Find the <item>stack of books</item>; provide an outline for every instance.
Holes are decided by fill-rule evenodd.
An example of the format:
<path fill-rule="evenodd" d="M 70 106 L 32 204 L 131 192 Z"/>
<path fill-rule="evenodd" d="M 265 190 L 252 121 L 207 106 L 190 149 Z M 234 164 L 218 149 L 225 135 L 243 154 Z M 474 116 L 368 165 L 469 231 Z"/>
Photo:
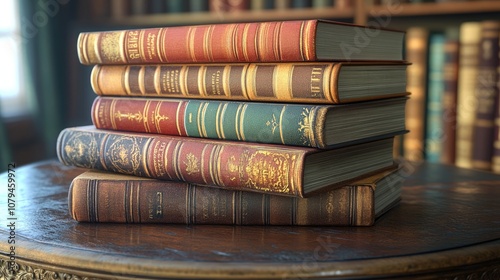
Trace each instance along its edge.
<path fill-rule="evenodd" d="M 375 219 L 399 202 L 402 178 L 393 157 L 394 137 L 405 132 L 406 74 L 407 63 L 402 60 L 404 33 L 321 20 L 290 21 L 219 24 L 83 33 L 78 38 L 78 55 L 84 65 L 93 65 L 91 84 L 97 96 L 92 107 L 93 126 L 67 128 L 60 133 L 57 145 L 58 157 L 63 164 L 90 169 L 73 180 L 68 197 L 70 212 L 74 219 L 85 222 L 170 223 L 252 225 L 372 225 Z"/>

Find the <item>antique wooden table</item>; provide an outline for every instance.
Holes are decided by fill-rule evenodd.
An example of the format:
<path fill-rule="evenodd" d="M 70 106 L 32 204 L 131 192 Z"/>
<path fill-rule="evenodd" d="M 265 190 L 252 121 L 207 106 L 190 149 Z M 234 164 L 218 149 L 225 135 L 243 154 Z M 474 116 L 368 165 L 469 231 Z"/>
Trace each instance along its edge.
<path fill-rule="evenodd" d="M 264 227 L 98 224 L 77 223 L 70 218 L 67 207 L 67 189 L 72 178 L 85 170 L 63 166 L 54 160 L 15 168 L 15 204 L 10 205 L 15 215 L 10 217 L 8 201 L 8 172 L 0 176 L 0 279 L 25 279 L 138 278 L 142 279 L 163 278 L 296 278 L 399 278 L 500 279 L 500 176 L 455 168 L 450 166 L 426 164 L 407 166 L 407 174 L 411 174 L 407 180 L 401 204 L 387 213 L 373 227 Z M 11 259 L 16 265 L 15 275 L 8 268 Z"/>

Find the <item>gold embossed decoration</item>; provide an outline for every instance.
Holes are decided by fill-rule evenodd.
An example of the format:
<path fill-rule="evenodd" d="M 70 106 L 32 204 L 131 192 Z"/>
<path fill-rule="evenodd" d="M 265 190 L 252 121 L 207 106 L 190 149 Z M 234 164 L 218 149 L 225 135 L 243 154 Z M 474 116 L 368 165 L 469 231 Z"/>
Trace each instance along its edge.
<path fill-rule="evenodd" d="M 314 137 L 312 135 L 313 131 L 312 127 L 312 123 L 314 123 L 314 117 L 309 108 L 303 108 L 301 115 L 302 120 L 298 123 L 299 127 L 298 130 L 301 134 L 301 138 L 302 142 L 303 145 L 307 146 L 311 145 L 311 141 Z"/>
<path fill-rule="evenodd" d="M 128 137 L 118 136 L 112 135 L 108 141 L 109 145 L 107 152 L 110 160 L 109 165 L 108 165 L 113 171 L 118 172 L 125 174 L 143 175 L 139 169 L 140 165 L 140 148 L 139 141 L 142 139 L 135 137 Z"/>
<path fill-rule="evenodd" d="M 64 152 L 66 155 L 65 159 L 71 163 L 77 165 L 82 165 L 78 163 L 88 163 L 81 167 L 90 168 L 94 168 L 97 161 L 97 142 L 92 133 L 87 133 L 83 132 L 81 133 L 75 133 L 67 142 L 64 148 Z"/>
<path fill-rule="evenodd" d="M 258 151 L 251 154 L 244 152 L 239 160 L 247 164 L 243 164 L 245 172 L 246 180 L 244 184 L 247 188 L 256 189 L 260 189 L 266 191 L 273 191 L 283 193 L 289 193 L 292 187 L 290 184 L 290 167 L 291 163 L 294 159 L 294 155 L 274 153 L 266 151 Z"/>
<path fill-rule="evenodd" d="M 199 160 L 194 154 L 190 153 L 188 155 L 187 153 L 186 161 L 184 161 L 184 164 L 186 164 L 186 171 L 188 175 L 191 175 L 195 173 L 200 173 Z"/>

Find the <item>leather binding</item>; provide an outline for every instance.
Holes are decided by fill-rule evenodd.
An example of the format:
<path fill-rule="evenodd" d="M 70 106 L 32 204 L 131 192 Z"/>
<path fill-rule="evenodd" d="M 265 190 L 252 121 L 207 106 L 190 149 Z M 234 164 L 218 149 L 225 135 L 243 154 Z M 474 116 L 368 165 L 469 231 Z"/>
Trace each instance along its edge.
<path fill-rule="evenodd" d="M 85 222 L 143 223 L 188 224 L 260 225 L 370 226 L 374 224 L 375 220 L 400 201 L 401 187 L 404 177 L 393 168 L 359 180 L 351 184 L 306 198 L 279 196 L 260 193 L 228 190 L 206 187 L 187 183 L 164 181 L 92 170 L 78 176 L 72 181 L 68 196 L 70 214 L 76 221 Z"/>

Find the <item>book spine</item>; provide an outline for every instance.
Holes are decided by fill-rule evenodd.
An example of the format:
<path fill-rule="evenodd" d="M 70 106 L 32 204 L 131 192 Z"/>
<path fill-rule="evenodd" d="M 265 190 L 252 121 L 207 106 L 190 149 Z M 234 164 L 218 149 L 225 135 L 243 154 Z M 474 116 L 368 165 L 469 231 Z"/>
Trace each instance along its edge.
<path fill-rule="evenodd" d="M 291 145 L 324 148 L 325 146 L 323 131 L 326 114 L 329 107 L 323 106 L 266 103 L 249 102 L 245 103 L 219 101 L 127 98 L 97 97 L 92 107 L 92 121 L 97 128 L 124 131 L 130 131 L 193 137 Z"/>
<path fill-rule="evenodd" d="M 427 109 L 426 132 L 426 141 L 425 145 L 426 153 L 426 160 L 430 162 L 439 162 L 442 153 L 441 144 L 443 133 L 443 127 L 442 114 L 443 110 L 442 106 L 444 89 L 443 71 L 444 63 L 444 46 L 445 36 L 441 33 L 433 33 L 429 39 L 429 56 L 428 79 Z"/>
<path fill-rule="evenodd" d="M 57 143 L 57 151 L 60 161 L 67 165 L 160 179 L 185 182 L 243 190 L 249 190 L 296 196 L 304 196 L 302 190 L 304 161 L 306 153 L 317 150 L 310 148 L 305 148 L 267 145 L 263 144 L 258 145 L 247 143 L 211 140 L 150 134 L 118 133 L 102 130 L 91 130 L 75 128 L 69 128 L 61 131 Z"/>
<path fill-rule="evenodd" d="M 456 123 L 457 107 L 457 95 L 458 73 L 458 65 L 459 43 L 457 38 L 448 38 L 445 43 L 444 47 L 445 63 L 443 68 L 444 72 L 443 112 L 442 116 L 443 122 L 443 129 L 441 162 L 447 164 L 455 165 L 456 135 L 456 131 L 457 127 Z"/>
<path fill-rule="evenodd" d="M 309 61 L 315 59 L 315 48 L 314 44 L 317 21 L 313 20 L 300 21 L 221 24 L 195 26 L 154 28 L 115 31 L 80 33 L 78 40 L 78 56 L 82 64 L 135 64 L 158 63 L 217 62 L 247 62 L 270 61 Z"/>
<path fill-rule="evenodd" d="M 411 92 L 411 98 L 408 100 L 406 110 L 406 126 L 409 131 L 403 138 L 403 147 L 404 157 L 409 160 L 418 162 L 424 160 L 425 116 L 426 92 L 426 83 L 427 55 L 428 37 L 429 33 L 425 28 L 415 27 L 407 30 L 406 43 L 406 60 L 414 63 L 407 69 L 407 91 Z"/>
<path fill-rule="evenodd" d="M 91 86 L 97 95 L 130 96 L 151 96 L 181 98 L 206 99 L 269 101 L 280 101 L 298 103 L 322 103 L 326 104 L 339 103 L 339 99 L 337 91 L 337 82 L 341 64 L 329 63 L 254 63 L 250 64 L 180 64 L 158 65 L 95 65 L 91 75 Z"/>
<path fill-rule="evenodd" d="M 481 26 L 481 48 L 479 62 L 479 70 L 476 83 L 476 90 L 475 95 L 477 102 L 477 107 L 473 130 L 473 137 L 472 164 L 474 168 L 481 169 L 490 170 L 492 161 L 494 134 L 494 126 L 496 109 L 495 107 L 498 96 L 498 91 L 497 84 L 498 80 L 497 73 L 497 68 L 499 64 L 499 60 L 498 56 L 499 50 L 500 22 L 494 21 L 484 21 Z"/>
<path fill-rule="evenodd" d="M 475 96 L 475 89 L 478 72 L 479 46 L 480 42 L 481 26 L 479 22 L 466 22 L 461 25 L 460 30 L 459 70 L 457 104 L 457 119 L 456 142 L 456 157 L 455 162 L 457 166 L 464 168 L 472 168 L 472 149 L 473 143 L 472 139 L 475 114 L 477 103 Z"/>
<path fill-rule="evenodd" d="M 373 187 L 368 185 L 354 186 L 346 186 L 318 195 L 309 198 L 301 199 L 293 197 L 279 196 L 250 192 L 226 190 L 176 182 L 165 182 L 160 184 L 154 180 L 118 180 L 96 179 L 74 179 L 71 185 L 69 193 L 69 210 L 74 219 L 81 222 L 149 223 L 178 224 L 258 225 L 274 225 L 371 226 L 375 220 Z"/>

